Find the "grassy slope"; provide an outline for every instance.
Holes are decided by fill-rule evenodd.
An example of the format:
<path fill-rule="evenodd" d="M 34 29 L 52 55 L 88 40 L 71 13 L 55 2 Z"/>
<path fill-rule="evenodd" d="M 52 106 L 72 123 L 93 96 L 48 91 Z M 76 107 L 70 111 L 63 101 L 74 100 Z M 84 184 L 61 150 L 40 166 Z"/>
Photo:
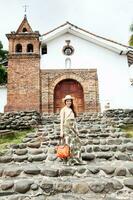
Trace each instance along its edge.
<path fill-rule="evenodd" d="M 133 137 L 133 125 L 128 125 L 125 127 L 121 129 L 127 134 L 127 137 Z"/>
<path fill-rule="evenodd" d="M 0 137 L 0 151 L 1 153 L 5 151 L 6 151 L 7 148 L 8 150 L 9 145 L 13 144 L 17 144 L 21 143 L 22 139 L 25 138 L 28 133 L 36 131 L 33 129 L 28 129 L 30 130 L 15 131 L 14 134 L 9 135 Z"/>

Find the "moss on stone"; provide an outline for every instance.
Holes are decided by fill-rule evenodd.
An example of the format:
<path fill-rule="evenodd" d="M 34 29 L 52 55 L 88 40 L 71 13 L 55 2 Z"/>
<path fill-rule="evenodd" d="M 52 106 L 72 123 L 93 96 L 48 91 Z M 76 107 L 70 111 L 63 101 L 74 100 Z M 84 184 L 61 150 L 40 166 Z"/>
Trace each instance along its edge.
<path fill-rule="evenodd" d="M 4 154 L 8 149 L 11 144 L 17 144 L 21 143 L 22 139 L 24 139 L 28 133 L 33 132 L 35 132 L 35 129 L 27 129 L 29 130 L 14 131 L 12 131 L 14 132 L 8 135 L 2 136 L 0 138 L 0 155 Z"/>
<path fill-rule="evenodd" d="M 126 136 L 130 138 L 133 137 L 133 124 L 131 125 L 127 125 L 123 128 L 121 129 L 128 135 Z"/>

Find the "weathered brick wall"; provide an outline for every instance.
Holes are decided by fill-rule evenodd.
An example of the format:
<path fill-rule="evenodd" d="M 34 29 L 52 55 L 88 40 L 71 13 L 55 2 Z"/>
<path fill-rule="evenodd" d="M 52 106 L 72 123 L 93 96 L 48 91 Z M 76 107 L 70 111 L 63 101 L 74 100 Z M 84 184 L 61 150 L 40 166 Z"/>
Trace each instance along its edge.
<path fill-rule="evenodd" d="M 77 81 L 82 85 L 84 93 L 84 100 L 85 108 L 85 112 L 99 112 L 100 110 L 99 96 L 98 83 L 97 70 L 95 69 L 73 69 L 69 70 L 65 69 L 59 69 L 61 70 L 55 69 L 57 70 L 41 70 L 41 99 L 42 103 L 41 108 L 42 106 L 42 112 L 48 113 L 52 113 L 54 110 L 54 90 L 57 84 L 61 81 L 67 79 L 72 79 Z"/>
<path fill-rule="evenodd" d="M 12 55 L 9 57 L 8 74 L 8 87 L 7 100 L 7 104 L 5 107 L 5 112 L 10 111 L 35 110 L 39 112 L 40 110 L 40 69 L 39 71 L 40 63 L 40 57 L 37 55 L 29 55 L 31 56 L 24 54 L 26 55 Z"/>
<path fill-rule="evenodd" d="M 28 23 L 27 18 L 25 17 L 20 27 L 19 28 L 20 30 L 16 32 L 10 32 L 12 33 L 6 35 L 9 41 L 9 48 L 8 69 L 8 74 L 7 95 L 7 104 L 5 107 L 5 112 L 12 111 L 36 110 L 36 111 L 40 112 L 40 48 L 39 33 L 37 32 L 33 32 L 30 27 Z M 30 44 L 34 47 L 33 48 L 29 53 L 26 45 Z M 19 52 L 16 48 L 17 43 L 18 44 L 22 45 L 22 50 Z M 27 28 L 27 32 L 22 32 L 23 26 Z"/>
<path fill-rule="evenodd" d="M 18 36 L 14 36 L 17 37 L 12 40 L 10 38 L 9 43 L 9 52 L 13 52 L 11 53 L 15 54 L 15 48 L 18 43 L 20 43 L 22 46 L 22 50 L 23 54 L 26 54 L 27 52 L 27 44 L 31 43 L 32 45 L 33 43 L 33 50 L 35 54 L 38 54 L 38 51 L 40 47 L 39 44 L 40 46 L 39 41 L 39 39 L 37 40 L 34 38 L 38 36 L 35 35 L 37 34 L 33 35 L 35 33 L 26 33 L 25 35 L 23 34 L 21 35 L 20 33 Z"/>

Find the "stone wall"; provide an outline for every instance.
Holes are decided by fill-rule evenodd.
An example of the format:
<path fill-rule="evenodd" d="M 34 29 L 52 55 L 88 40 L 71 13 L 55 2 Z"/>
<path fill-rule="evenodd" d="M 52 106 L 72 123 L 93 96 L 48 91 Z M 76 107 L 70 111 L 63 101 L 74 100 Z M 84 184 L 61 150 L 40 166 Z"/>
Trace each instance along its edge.
<path fill-rule="evenodd" d="M 23 111 L 19 112 L 14 112 L 0 113 L 0 127 L 1 131 L 3 129 L 26 129 L 30 128 L 35 127 L 40 123 L 40 117 L 39 113 L 38 113 L 35 111 Z"/>
<path fill-rule="evenodd" d="M 96 113 L 92 112 L 89 112 L 79 113 L 77 117 L 77 122 L 88 121 L 89 124 L 90 122 L 91 124 L 92 120 L 96 122 L 98 127 L 99 125 L 99 123 L 105 124 L 106 123 L 112 127 L 121 128 L 128 125 L 133 125 L 133 109 L 108 109 L 110 110 L 106 110 L 103 112 Z M 48 123 L 47 122 L 55 121 L 59 121 L 59 115 L 57 114 L 43 114 L 42 117 L 42 122 L 44 125 Z"/>
<path fill-rule="evenodd" d="M 0 130 L 5 129 L 24 129 L 28 128 L 35 127 L 42 122 L 44 124 L 53 120 L 55 120 L 59 119 L 59 115 L 57 114 L 43 114 L 41 118 L 41 114 L 35 111 L 21 111 L 19 112 L 14 112 L 0 113 Z M 128 124 L 128 125 L 132 125 L 133 123 L 133 109 L 111 109 L 107 110 L 102 113 L 83 113 L 79 115 L 78 116 L 78 121 L 83 120 L 86 115 L 88 122 L 90 118 L 91 121 L 91 115 L 97 120 L 99 121 L 100 119 L 103 123 L 104 120 L 108 121 L 108 124 L 112 125 L 114 124 L 118 126 L 116 127 L 121 127 Z"/>
<path fill-rule="evenodd" d="M 119 126 L 121 126 L 121 127 L 125 125 L 128 125 L 133 124 L 133 109 L 111 109 L 107 110 L 103 112 L 103 116 L 108 118 L 110 121 L 110 122 L 117 121 L 119 122 Z"/>

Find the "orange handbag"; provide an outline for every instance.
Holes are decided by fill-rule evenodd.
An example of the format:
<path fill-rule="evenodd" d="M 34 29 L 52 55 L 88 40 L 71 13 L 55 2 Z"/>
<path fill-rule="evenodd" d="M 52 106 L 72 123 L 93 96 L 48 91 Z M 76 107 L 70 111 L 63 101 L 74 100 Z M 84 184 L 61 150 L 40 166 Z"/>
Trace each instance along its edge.
<path fill-rule="evenodd" d="M 66 158 L 70 157 L 70 148 L 67 144 L 61 145 L 60 143 L 60 145 L 56 147 L 56 156 L 60 158 Z"/>

